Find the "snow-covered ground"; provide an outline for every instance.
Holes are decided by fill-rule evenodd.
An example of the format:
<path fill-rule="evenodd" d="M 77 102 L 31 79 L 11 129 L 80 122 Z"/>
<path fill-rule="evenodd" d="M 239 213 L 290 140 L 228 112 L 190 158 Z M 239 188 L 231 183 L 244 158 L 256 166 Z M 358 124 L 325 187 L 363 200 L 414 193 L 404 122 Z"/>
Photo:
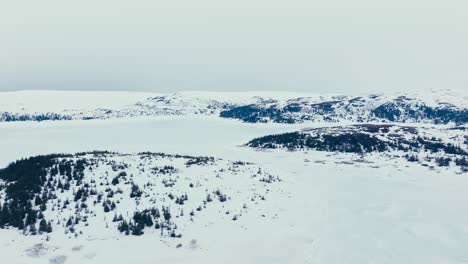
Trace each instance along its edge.
<path fill-rule="evenodd" d="M 106 239 L 68 238 L 53 235 L 48 242 L 44 236 L 24 236 L 16 230 L 0 230 L 0 257 L 6 263 L 225 263 L 441 263 L 468 263 L 468 176 L 446 168 L 429 169 L 402 159 L 386 159 L 372 153 L 364 156 L 310 151 L 289 152 L 284 150 L 259 151 L 241 146 L 251 139 L 265 135 L 293 131 L 312 126 L 301 124 L 249 124 L 207 116 L 174 116 L 107 120 L 26 122 L 0 123 L 0 167 L 14 160 L 27 156 L 60 152 L 73 153 L 82 151 L 105 150 L 132 153 L 147 151 L 220 157 L 224 159 L 251 161 L 281 178 L 280 191 L 271 193 L 259 210 L 251 210 L 236 221 L 213 220 L 187 229 L 179 240 L 162 239 L 159 235 L 121 236 Z"/>

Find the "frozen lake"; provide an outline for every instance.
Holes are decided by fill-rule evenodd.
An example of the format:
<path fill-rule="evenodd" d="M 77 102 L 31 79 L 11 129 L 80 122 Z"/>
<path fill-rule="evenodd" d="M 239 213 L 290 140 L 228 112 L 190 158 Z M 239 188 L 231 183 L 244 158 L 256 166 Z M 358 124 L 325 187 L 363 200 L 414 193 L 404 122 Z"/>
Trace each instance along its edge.
<path fill-rule="evenodd" d="M 165 117 L 78 121 L 50 122 L 26 122 L 0 123 L 0 148 L 4 150 L 0 152 L 0 164 L 5 165 L 9 162 L 19 158 L 40 154 L 59 153 L 65 152 L 70 153 L 97 150 L 104 150 L 124 152 L 140 152 L 145 151 L 164 152 L 197 155 L 222 155 L 237 151 L 236 146 L 244 144 L 252 138 L 272 133 L 279 133 L 296 129 L 302 125 L 260 124 L 247 124 L 236 121 L 227 120 L 214 117 L 196 116 L 192 117 Z"/>

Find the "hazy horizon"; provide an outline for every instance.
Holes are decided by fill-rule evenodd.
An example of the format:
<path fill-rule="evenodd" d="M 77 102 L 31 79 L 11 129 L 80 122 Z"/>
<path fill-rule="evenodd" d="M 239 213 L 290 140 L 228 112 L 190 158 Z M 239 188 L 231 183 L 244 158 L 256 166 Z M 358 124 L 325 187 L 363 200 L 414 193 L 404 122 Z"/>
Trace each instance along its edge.
<path fill-rule="evenodd" d="M 379 2 L 367 0 L 347 1 L 266 1 L 262 0 L 227 2 L 210 0 L 169 2 L 108 0 L 71 2 L 49 0 L 38 2 L 5 2 L 0 11 L 0 91 L 33 90 L 134 91 L 162 93 L 185 91 L 285 91 L 319 93 L 363 93 L 433 89 L 468 89 L 468 15 L 468 2 L 456 0 L 442 1 L 405 1 Z"/>

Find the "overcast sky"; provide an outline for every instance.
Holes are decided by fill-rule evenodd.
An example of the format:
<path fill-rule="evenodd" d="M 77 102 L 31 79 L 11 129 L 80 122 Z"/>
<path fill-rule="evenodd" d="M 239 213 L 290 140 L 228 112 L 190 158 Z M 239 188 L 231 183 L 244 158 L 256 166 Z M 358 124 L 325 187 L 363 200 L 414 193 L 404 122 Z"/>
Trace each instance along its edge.
<path fill-rule="evenodd" d="M 369 0 L 282 0 L 165 0 L 85 0 L 75 1 L 53 0 L 28 1 L 4 0 L 0 5 L 0 91 L 28 89 L 89 90 L 133 90 L 163 92 L 187 90 L 277 90 L 320 92 L 359 92 L 430 88 L 468 88 L 468 0 L 393 0 L 389 1 Z"/>

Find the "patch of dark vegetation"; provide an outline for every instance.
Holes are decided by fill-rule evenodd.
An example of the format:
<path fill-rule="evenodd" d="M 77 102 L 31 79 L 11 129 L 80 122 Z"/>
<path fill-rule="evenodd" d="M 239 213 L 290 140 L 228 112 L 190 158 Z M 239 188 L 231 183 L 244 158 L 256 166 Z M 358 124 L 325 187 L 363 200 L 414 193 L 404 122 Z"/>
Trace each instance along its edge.
<path fill-rule="evenodd" d="M 214 158 L 212 157 L 192 157 L 185 163 L 187 167 L 194 165 L 198 165 L 202 166 L 203 165 L 207 165 L 210 163 L 214 162 Z"/>
<path fill-rule="evenodd" d="M 468 172 L 468 163 L 467 158 L 468 157 L 464 156 L 460 158 L 456 158 L 454 161 L 456 165 L 461 167 L 463 172 Z"/>
<path fill-rule="evenodd" d="M 243 106 L 235 107 L 231 109 L 220 112 L 220 117 L 227 118 L 239 119 L 245 122 L 252 123 L 263 123 L 267 122 L 271 120 L 278 123 L 293 123 L 296 121 L 289 117 L 284 116 L 284 112 L 299 112 L 300 110 L 298 105 L 293 105 L 282 110 L 272 106 L 267 108 L 258 107 L 254 105 L 247 105 Z"/>
<path fill-rule="evenodd" d="M 373 136 L 362 133 L 349 133 L 334 135 L 326 135 L 312 136 L 306 133 L 298 132 L 292 132 L 283 134 L 267 136 L 255 139 L 246 144 L 250 147 L 261 148 L 286 148 L 291 150 L 298 149 L 312 149 L 320 151 L 331 151 L 359 153 L 378 151 L 380 152 L 387 150 L 387 144 Z"/>
<path fill-rule="evenodd" d="M 38 122 L 51 120 L 52 121 L 65 120 L 69 120 L 73 119 L 70 116 L 53 113 L 28 114 L 21 114 L 15 113 L 3 112 L 1 113 L 0 114 L 0 122 L 7 122 L 28 121 L 36 121 Z"/>
<path fill-rule="evenodd" d="M 179 238 L 183 236 L 177 231 L 177 225 L 172 222 L 172 216 L 170 208 L 162 206 L 161 210 L 154 207 L 150 209 L 146 209 L 142 211 L 136 211 L 131 219 L 124 220 L 122 216 L 117 217 L 116 215 L 114 218 L 115 222 L 119 222 L 118 226 L 118 230 L 122 233 L 126 235 L 130 235 L 139 236 L 143 235 L 145 228 L 152 228 L 160 230 L 161 235 L 167 235 L 173 238 Z"/>
<path fill-rule="evenodd" d="M 284 148 L 290 150 L 304 150 L 309 149 L 319 151 L 354 153 L 360 154 L 374 152 L 398 151 L 409 152 L 428 152 L 434 155 L 438 153 L 458 157 L 458 161 L 454 163 L 463 169 L 465 167 L 467 152 L 460 146 L 444 142 L 438 138 L 419 135 L 417 129 L 412 127 L 385 125 L 373 125 L 366 124 L 347 127 L 321 128 L 304 131 L 287 133 L 275 135 L 270 135 L 254 139 L 247 143 L 246 146 L 256 148 L 269 149 Z M 435 163 L 439 166 L 449 166 L 451 161 L 446 158 L 434 158 Z M 419 160 L 416 156 L 407 154 L 405 157 L 408 161 L 414 162 Z"/>
<path fill-rule="evenodd" d="M 389 125 L 380 125 L 365 124 L 361 125 L 356 125 L 350 130 L 345 127 L 337 131 L 330 131 L 325 128 L 315 129 L 305 132 L 293 132 L 275 135 L 270 135 L 254 139 L 247 143 L 247 146 L 258 148 L 274 148 L 301 149 L 312 149 L 320 151 L 331 151 L 361 153 L 378 151 L 379 152 L 390 150 L 417 151 L 422 149 L 433 152 L 437 152 L 441 151 L 449 154 L 466 155 L 467 153 L 461 147 L 448 143 L 443 143 L 440 139 L 423 137 L 416 134 L 416 128 L 410 127 L 398 126 L 398 129 L 406 134 L 410 133 L 414 136 L 410 139 L 403 137 L 403 134 L 391 133 L 389 129 L 397 126 Z M 377 136 L 387 134 L 389 137 L 385 140 Z"/>
<path fill-rule="evenodd" d="M 446 124 L 452 122 L 458 124 L 464 124 L 468 122 L 468 110 L 464 109 L 458 109 L 451 107 L 431 107 L 423 104 L 415 107 L 413 104 L 408 103 L 404 100 L 385 103 L 373 109 L 371 113 L 378 118 L 385 119 L 391 121 L 403 122 L 429 120 L 436 124 Z"/>
<path fill-rule="evenodd" d="M 160 167 L 156 167 L 152 168 L 152 172 L 155 174 L 173 174 L 178 172 L 178 171 L 175 167 L 167 165 Z"/>
<path fill-rule="evenodd" d="M 183 155 L 177 154 L 170 154 L 159 152 L 141 152 L 137 154 L 143 159 L 143 158 L 152 157 L 171 158 L 180 158 L 193 160 L 194 163 L 197 160 L 202 160 L 208 162 L 208 161 L 212 162 L 214 161 L 214 157 L 198 156 Z"/>
<path fill-rule="evenodd" d="M 74 180 L 78 182 L 82 179 L 85 161 L 81 160 L 73 161 L 66 161 L 73 155 L 59 154 L 51 154 L 53 155 L 38 156 L 19 160 L 10 164 L 5 168 L 0 170 L 0 178 L 5 184 L 4 188 L 6 196 L 0 210 L 0 228 L 11 226 L 25 231 L 25 233 L 33 234 L 51 229 L 50 223 L 43 218 L 42 212 L 46 210 L 48 200 L 55 197 L 54 188 L 43 188 L 51 186 L 55 180 L 55 176 L 60 174 L 70 180 Z M 59 188 L 65 189 L 69 188 L 69 184 L 59 184 Z M 39 219 L 39 231 L 35 225 Z M 62 159 L 60 162 L 56 161 Z"/>

